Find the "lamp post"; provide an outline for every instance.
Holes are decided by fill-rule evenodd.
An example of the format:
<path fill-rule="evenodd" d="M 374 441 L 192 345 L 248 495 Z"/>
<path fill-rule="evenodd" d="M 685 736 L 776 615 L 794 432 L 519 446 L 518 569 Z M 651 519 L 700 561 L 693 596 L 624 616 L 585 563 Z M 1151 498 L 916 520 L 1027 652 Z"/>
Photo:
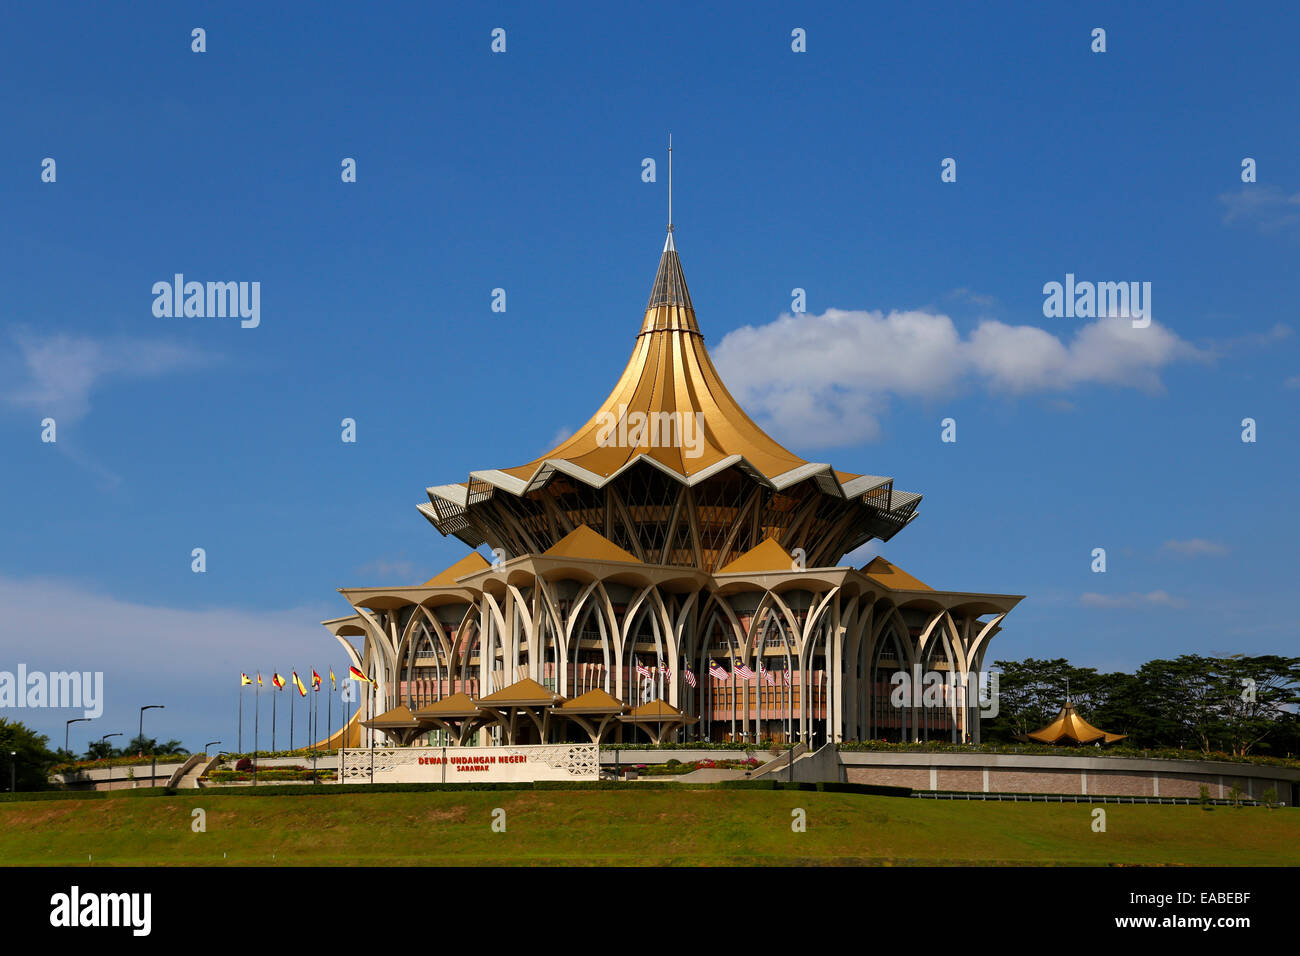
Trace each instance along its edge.
<path fill-rule="evenodd" d="M 10 792 L 16 792 L 16 751 L 10 751 L 11 763 L 11 785 Z"/>
<path fill-rule="evenodd" d="M 140 708 L 139 721 L 139 730 L 137 739 L 142 748 L 144 741 L 143 734 L 143 715 L 146 710 L 151 709 L 164 709 L 165 705 L 145 705 Z M 151 761 L 151 786 L 153 786 L 156 761 Z M 153 754 L 153 749 L 151 746 L 151 757 Z"/>
<path fill-rule="evenodd" d="M 220 740 L 216 740 L 205 743 L 204 748 L 204 754 L 206 758 L 207 752 L 209 746 L 220 744 L 221 742 Z"/>
<path fill-rule="evenodd" d="M 70 753 L 69 742 L 69 733 L 71 723 L 80 722 L 86 722 L 92 720 L 92 718 L 82 717 L 84 718 L 78 718 L 70 719 L 65 722 L 65 746 L 64 751 Z"/>
<path fill-rule="evenodd" d="M 111 737 L 122 736 L 124 733 L 119 732 L 117 733 L 113 733 L 107 734 L 102 736 L 100 740 L 101 744 Z"/>

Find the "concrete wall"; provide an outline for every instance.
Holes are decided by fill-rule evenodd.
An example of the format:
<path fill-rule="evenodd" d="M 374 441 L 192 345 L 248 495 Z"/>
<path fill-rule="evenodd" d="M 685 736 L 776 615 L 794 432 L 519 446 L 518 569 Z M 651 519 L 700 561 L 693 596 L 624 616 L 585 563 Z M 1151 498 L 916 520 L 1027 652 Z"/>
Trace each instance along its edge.
<path fill-rule="evenodd" d="M 91 790 L 112 790 L 166 786 L 173 773 L 183 766 L 188 758 L 178 760 L 169 756 L 165 762 L 161 761 L 156 764 L 151 778 L 151 764 L 112 767 L 80 771 L 76 773 L 56 774 L 49 777 L 52 782 L 64 784 L 70 789 Z M 127 775 L 133 771 L 133 777 Z"/>
<path fill-rule="evenodd" d="M 1300 769 L 1211 761 L 1074 756 L 965 753 L 886 753 L 839 751 L 839 758 L 847 782 L 908 787 L 917 790 L 945 790 L 971 792 L 1048 793 L 1087 795 L 1198 797 L 1201 784 L 1207 785 L 1211 798 L 1226 798 L 1235 782 L 1246 797 L 1260 798 L 1267 789 L 1274 789 L 1279 800 L 1289 804 L 1295 800 L 1294 787 L 1300 783 Z"/>

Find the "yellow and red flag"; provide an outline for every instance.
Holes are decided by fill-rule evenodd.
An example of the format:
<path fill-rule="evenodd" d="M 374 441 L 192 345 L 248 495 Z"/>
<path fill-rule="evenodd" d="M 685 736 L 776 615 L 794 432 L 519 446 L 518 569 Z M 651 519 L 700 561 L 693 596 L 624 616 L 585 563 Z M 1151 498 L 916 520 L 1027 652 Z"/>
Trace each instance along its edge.
<path fill-rule="evenodd" d="M 302 682 L 298 676 L 295 669 L 292 674 L 292 678 L 301 696 L 305 697 L 307 692 Z"/>
<path fill-rule="evenodd" d="M 285 682 L 282 676 L 277 673 L 273 673 L 272 684 L 278 689 L 283 689 Z"/>
<path fill-rule="evenodd" d="M 241 686 L 247 685 L 252 683 L 251 679 L 247 675 L 246 673 L 241 673 Z"/>
<path fill-rule="evenodd" d="M 256 682 L 258 687 L 263 686 L 263 680 L 260 672 L 258 672 Z"/>
<path fill-rule="evenodd" d="M 349 666 L 349 673 L 352 678 L 358 680 L 370 683 L 371 679 L 367 677 L 358 669 L 354 666 Z"/>
<path fill-rule="evenodd" d="M 332 691 L 336 689 L 336 681 L 334 672 L 331 667 L 329 676 L 330 678 L 331 689 Z"/>
<path fill-rule="evenodd" d="M 319 690 L 322 680 L 319 674 L 313 669 L 312 672 L 312 686 L 313 690 Z"/>

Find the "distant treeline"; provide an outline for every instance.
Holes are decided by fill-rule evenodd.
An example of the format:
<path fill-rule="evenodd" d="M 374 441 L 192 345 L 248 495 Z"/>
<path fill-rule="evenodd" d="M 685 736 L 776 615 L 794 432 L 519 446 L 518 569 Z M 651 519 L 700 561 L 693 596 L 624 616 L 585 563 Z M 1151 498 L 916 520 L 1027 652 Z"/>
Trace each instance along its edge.
<path fill-rule="evenodd" d="M 1128 735 L 1125 745 L 1149 748 L 1179 748 L 1242 756 L 1250 754 L 1285 757 L 1300 755 L 1300 658 L 1257 656 L 1208 657 L 1184 655 L 1172 660 L 1150 660 L 1134 673 L 1099 673 L 1096 669 L 1073 666 L 1065 659 L 994 662 L 999 672 L 999 715 L 981 722 L 982 739 L 987 742 L 1011 742 L 1024 733 L 1042 728 L 1056 718 L 1068 692 L 1082 718 L 1102 730 Z"/>

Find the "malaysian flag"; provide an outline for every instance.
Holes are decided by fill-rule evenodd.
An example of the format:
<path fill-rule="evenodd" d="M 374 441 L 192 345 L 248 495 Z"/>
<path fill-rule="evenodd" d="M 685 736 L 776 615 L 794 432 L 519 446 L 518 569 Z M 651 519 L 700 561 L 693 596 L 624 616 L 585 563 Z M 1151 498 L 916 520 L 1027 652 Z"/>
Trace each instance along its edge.
<path fill-rule="evenodd" d="M 672 673 L 670 668 L 668 667 L 663 659 L 659 659 L 658 665 L 659 669 L 664 675 L 667 680 L 672 680 Z"/>
<path fill-rule="evenodd" d="M 733 671 L 740 679 L 748 680 L 754 677 L 754 672 L 744 665 L 740 658 L 733 658 Z"/>
<path fill-rule="evenodd" d="M 792 680 L 791 676 L 791 672 L 788 668 L 784 668 L 783 673 L 784 681 L 786 685 L 791 685 Z"/>
<path fill-rule="evenodd" d="M 716 680 L 725 681 L 729 679 L 730 675 L 726 670 L 711 659 L 709 663 L 709 674 Z"/>
<path fill-rule="evenodd" d="M 697 679 L 690 667 L 687 665 L 683 673 L 684 678 L 687 684 L 692 688 L 697 688 Z"/>
<path fill-rule="evenodd" d="M 776 680 L 771 670 L 764 667 L 760 663 L 760 672 L 761 670 L 764 683 L 770 686 L 776 686 Z"/>

